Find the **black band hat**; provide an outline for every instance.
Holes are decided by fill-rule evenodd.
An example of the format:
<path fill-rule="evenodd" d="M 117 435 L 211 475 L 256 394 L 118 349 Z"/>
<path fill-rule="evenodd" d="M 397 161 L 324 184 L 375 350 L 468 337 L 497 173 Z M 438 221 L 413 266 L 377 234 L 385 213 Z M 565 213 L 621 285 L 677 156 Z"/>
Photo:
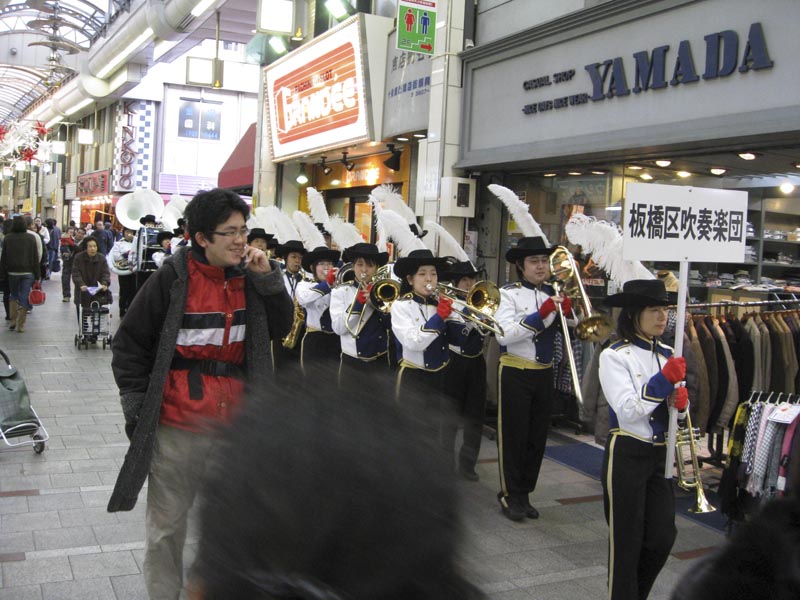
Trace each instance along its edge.
<path fill-rule="evenodd" d="M 165 239 L 171 240 L 173 237 L 177 237 L 170 231 L 160 231 L 157 236 L 156 240 L 156 244 L 161 246 L 161 242 Z M 183 234 L 181 232 L 180 236 L 181 238 Z"/>
<path fill-rule="evenodd" d="M 262 228 L 254 228 L 250 230 L 247 239 L 247 244 L 251 243 L 255 239 L 263 239 L 269 244 L 270 239 L 274 238 L 273 234 L 266 233 L 266 231 Z"/>
<path fill-rule="evenodd" d="M 505 257 L 507 262 L 514 263 L 518 260 L 528 256 L 543 255 L 550 255 L 555 250 L 556 246 L 547 246 L 544 240 L 541 236 L 535 236 L 533 237 L 526 237 L 520 238 L 517 245 L 507 251 Z"/>
<path fill-rule="evenodd" d="M 151 214 L 147 214 L 138 220 L 143 226 L 148 222 L 151 222 L 156 223 L 157 221 L 155 215 Z"/>
<path fill-rule="evenodd" d="M 427 249 L 419 249 L 411 251 L 408 256 L 400 258 L 396 261 L 393 270 L 394 274 L 402 280 L 405 280 L 406 276 L 415 274 L 419 267 L 428 265 L 433 266 L 437 269 L 437 274 L 441 274 L 446 270 L 448 262 L 446 258 L 441 258 L 435 257 L 431 251 Z"/>
<path fill-rule="evenodd" d="M 283 244 L 279 244 L 276 248 L 276 254 L 281 257 L 285 259 L 289 253 L 296 252 L 304 256 L 307 252 L 301 241 L 297 240 L 290 240 Z"/>
<path fill-rule="evenodd" d="M 610 307 L 621 307 L 636 308 L 652 306 L 666 306 L 675 304 L 677 294 L 667 292 L 664 282 L 659 279 L 637 279 L 625 282 L 622 292 L 612 295 L 605 299 L 604 304 Z"/>
<path fill-rule="evenodd" d="M 267 246 L 268 250 L 275 250 L 280 246 L 280 242 L 279 241 L 276 237 L 273 237 L 267 240 Z"/>
<path fill-rule="evenodd" d="M 381 267 L 387 264 L 389 255 L 388 252 L 380 252 L 377 245 L 369 243 L 357 243 L 345 249 L 342 255 L 343 262 L 354 262 L 357 258 L 362 258 L 374 261 L 377 266 Z"/>
<path fill-rule="evenodd" d="M 330 249 L 326 246 L 319 246 L 308 252 L 302 257 L 302 265 L 303 269 L 315 275 L 313 271 L 314 264 L 323 260 L 327 260 L 335 264 L 338 262 L 341 254 L 339 251 Z"/>
<path fill-rule="evenodd" d="M 442 279 L 455 283 L 462 278 L 467 277 L 477 278 L 480 273 L 470 261 L 457 261 L 450 263 L 442 275 Z"/>
<path fill-rule="evenodd" d="M 173 229 L 172 233 L 173 237 L 178 237 L 183 238 L 185 233 L 184 229 L 182 227 L 178 227 L 178 228 Z"/>

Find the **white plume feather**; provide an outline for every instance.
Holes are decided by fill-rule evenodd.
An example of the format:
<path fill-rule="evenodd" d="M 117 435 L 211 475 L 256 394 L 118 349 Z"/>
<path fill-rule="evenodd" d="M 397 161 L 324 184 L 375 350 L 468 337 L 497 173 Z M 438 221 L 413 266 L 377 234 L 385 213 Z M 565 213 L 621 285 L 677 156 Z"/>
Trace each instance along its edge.
<path fill-rule="evenodd" d="M 387 243 L 389 236 L 380 220 L 380 215 L 383 209 L 379 198 L 374 195 L 377 189 L 376 187 L 371 193 L 368 200 L 372 207 L 373 215 L 376 228 L 376 244 L 380 252 L 385 252 L 388 250 Z"/>
<path fill-rule="evenodd" d="M 509 211 L 515 222 L 526 237 L 535 237 L 539 236 L 543 238 L 545 245 L 549 246 L 550 244 L 547 238 L 539 225 L 530 213 L 528 204 L 519 199 L 516 193 L 505 187 L 495 184 L 489 184 L 488 189 L 502 201 Z"/>
<path fill-rule="evenodd" d="M 322 224 L 326 231 L 330 231 L 329 226 L 330 217 L 327 211 L 323 195 L 315 188 L 311 187 L 307 187 L 307 192 L 309 207 L 309 211 L 313 219 L 314 223 L 318 223 Z"/>
<path fill-rule="evenodd" d="M 438 238 L 439 246 L 438 257 L 450 256 L 454 257 L 460 262 L 469 262 L 470 260 L 463 248 L 451 234 L 443 227 L 439 224 L 431 220 L 427 220 L 424 225 L 429 231 L 435 233 Z"/>
<path fill-rule="evenodd" d="M 581 246 L 584 253 L 591 254 L 592 258 L 597 265 L 607 273 L 609 277 L 620 285 L 632 279 L 652 279 L 655 277 L 640 261 L 623 260 L 623 236 L 616 224 L 605 221 L 600 221 L 581 213 L 572 216 L 565 227 L 565 232 L 570 242 Z"/>
<path fill-rule="evenodd" d="M 338 215 L 330 216 L 329 223 L 327 227 L 333 241 L 341 250 L 348 248 L 356 244 L 364 242 L 364 240 L 354 224 L 346 222 Z"/>
<path fill-rule="evenodd" d="M 374 189 L 373 193 L 377 192 L 377 196 L 383 204 L 383 208 L 393 211 L 405 219 L 408 224 L 417 224 L 417 218 L 413 211 L 405 201 L 400 193 L 392 186 L 387 184 L 383 184 Z"/>
<path fill-rule="evenodd" d="M 302 241 L 306 249 L 310 251 L 322 246 L 327 246 L 324 237 L 312 220 L 311 216 L 304 212 L 298 210 L 293 213 L 293 220 Z"/>
<path fill-rule="evenodd" d="M 276 206 L 265 207 L 264 213 L 266 221 L 272 224 L 276 238 L 280 244 L 284 244 L 291 240 L 300 240 L 300 236 L 289 216 Z M 258 208 L 256 213 L 260 214 Z"/>
<path fill-rule="evenodd" d="M 379 224 L 382 226 L 386 234 L 387 238 L 397 245 L 398 254 L 402 256 L 407 256 L 411 251 L 421 249 L 426 249 L 425 245 L 410 229 L 405 219 L 395 212 L 388 209 L 383 209 L 377 216 Z"/>

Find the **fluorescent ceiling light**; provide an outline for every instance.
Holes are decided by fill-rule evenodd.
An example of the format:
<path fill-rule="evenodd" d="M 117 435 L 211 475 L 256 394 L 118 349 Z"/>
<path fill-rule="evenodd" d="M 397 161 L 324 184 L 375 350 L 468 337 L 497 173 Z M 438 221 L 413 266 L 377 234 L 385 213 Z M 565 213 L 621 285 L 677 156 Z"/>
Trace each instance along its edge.
<path fill-rule="evenodd" d="M 785 194 L 790 194 L 794 191 L 795 187 L 793 184 L 787 181 L 787 182 L 782 183 L 779 187 L 780 191 Z"/>
<path fill-rule="evenodd" d="M 201 0 L 192 10 L 190 14 L 194 16 L 194 17 L 198 17 L 202 14 L 213 4 L 215 0 Z"/>
<path fill-rule="evenodd" d="M 327 9 L 336 20 L 341 19 L 349 15 L 349 12 L 344 4 L 343 0 L 326 0 L 325 5 Z"/>
<path fill-rule="evenodd" d="M 643 167 L 635 165 L 630 165 L 626 167 L 630 170 L 642 170 L 643 168 Z"/>
<path fill-rule="evenodd" d="M 417 133 L 412 135 L 415 136 L 413 137 L 423 139 L 421 138 L 426 138 L 426 134 Z"/>
<path fill-rule="evenodd" d="M 575 171 L 571 171 L 567 173 L 572 176 L 577 176 L 582 174 L 581 172 Z"/>
<path fill-rule="evenodd" d="M 400 141 L 405 142 L 409 141 L 409 138 L 407 137 L 396 137 L 397 141 Z"/>
<path fill-rule="evenodd" d="M 756 154 L 755 154 L 751 152 L 745 152 L 737 154 L 739 157 L 744 160 L 753 160 L 756 158 Z"/>
<path fill-rule="evenodd" d="M 330 182 L 331 185 L 340 185 L 341 181 L 338 179 L 332 179 Z"/>
<path fill-rule="evenodd" d="M 83 108 L 94 102 L 94 99 L 90 97 L 91 98 L 86 98 L 70 108 L 69 108 L 64 111 L 65 115 L 69 116 L 77 112 Z"/>
<path fill-rule="evenodd" d="M 258 6 L 258 11 L 257 27 L 258 31 L 263 32 L 278 33 L 290 35 L 294 32 L 294 0 L 260 0 Z"/>
<path fill-rule="evenodd" d="M 686 171 L 678 171 L 677 174 L 678 177 L 683 178 L 687 178 L 691 176 L 691 173 Z"/>
<path fill-rule="evenodd" d="M 653 177 L 651 174 L 647 173 L 643 173 L 639 176 L 642 180 L 649 181 L 653 179 Z"/>
<path fill-rule="evenodd" d="M 667 167 L 671 165 L 671 161 L 665 159 L 655 160 L 655 164 L 660 167 Z"/>
<path fill-rule="evenodd" d="M 545 173 L 544 172 L 543 177 L 554 177 L 558 174 L 554 173 Z"/>
<path fill-rule="evenodd" d="M 722 168 L 712 167 L 711 169 L 710 167 L 710 172 L 714 175 L 723 175 L 726 171 L 726 169 Z"/>
<path fill-rule="evenodd" d="M 137 50 L 142 45 L 153 37 L 154 33 L 152 29 L 148 27 L 144 31 L 109 62 L 96 74 L 96 77 L 103 79 L 115 70 Z"/>
<path fill-rule="evenodd" d="M 607 171 L 599 170 L 594 170 L 590 172 L 595 175 L 603 175 L 607 174 Z"/>

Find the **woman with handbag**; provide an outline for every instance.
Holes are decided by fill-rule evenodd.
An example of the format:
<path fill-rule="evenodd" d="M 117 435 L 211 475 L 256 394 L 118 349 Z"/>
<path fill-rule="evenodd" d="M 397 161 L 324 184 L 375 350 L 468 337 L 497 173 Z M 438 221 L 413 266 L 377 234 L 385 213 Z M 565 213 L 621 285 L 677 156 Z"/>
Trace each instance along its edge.
<path fill-rule="evenodd" d="M 10 322 L 9 329 L 23 332 L 30 307 L 29 296 L 33 283 L 40 279 L 39 256 L 39 236 L 28 235 L 26 222 L 22 216 L 15 216 L 12 221 L 11 232 L 5 236 L 0 257 L 0 265 L 2 272 L 8 279 L 10 292 L 9 311 Z"/>

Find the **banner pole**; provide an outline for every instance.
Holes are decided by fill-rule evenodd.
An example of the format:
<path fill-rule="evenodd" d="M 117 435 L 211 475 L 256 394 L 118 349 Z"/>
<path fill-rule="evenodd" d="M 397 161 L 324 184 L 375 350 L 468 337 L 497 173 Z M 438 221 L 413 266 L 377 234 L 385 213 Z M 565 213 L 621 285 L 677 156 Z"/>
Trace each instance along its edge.
<path fill-rule="evenodd" d="M 682 356 L 684 330 L 685 326 L 688 285 L 688 273 L 689 261 L 681 260 L 679 268 L 679 283 L 677 305 L 677 313 L 673 356 Z M 673 479 L 673 474 L 677 437 L 677 409 L 669 407 L 669 424 L 666 451 L 667 449 L 664 478 Z"/>

